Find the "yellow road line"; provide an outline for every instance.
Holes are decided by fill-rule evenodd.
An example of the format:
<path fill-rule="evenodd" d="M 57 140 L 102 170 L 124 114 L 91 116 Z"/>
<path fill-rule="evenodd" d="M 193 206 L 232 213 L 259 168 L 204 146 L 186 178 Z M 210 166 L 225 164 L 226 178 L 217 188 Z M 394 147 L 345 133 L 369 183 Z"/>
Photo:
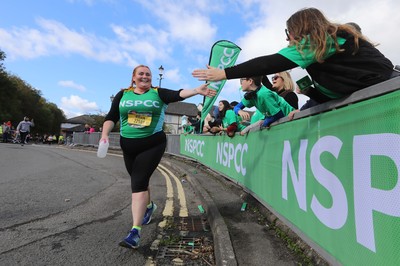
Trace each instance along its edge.
<path fill-rule="evenodd" d="M 170 178 L 166 172 L 159 167 L 156 169 L 160 171 L 160 172 L 164 177 L 166 181 L 167 193 L 166 201 L 164 209 L 162 215 L 163 213 L 163 220 L 159 223 L 158 227 L 163 228 L 167 225 L 167 221 L 168 217 L 172 217 L 173 215 L 174 208 L 173 205 L 173 186 Z"/>
<path fill-rule="evenodd" d="M 170 176 L 172 176 L 176 183 L 178 195 L 180 206 L 179 216 L 182 217 L 188 217 L 188 212 L 185 194 L 183 187 L 178 177 L 177 177 L 169 170 L 164 166 L 160 164 L 159 163 L 159 168 L 161 168 L 165 170 Z"/>

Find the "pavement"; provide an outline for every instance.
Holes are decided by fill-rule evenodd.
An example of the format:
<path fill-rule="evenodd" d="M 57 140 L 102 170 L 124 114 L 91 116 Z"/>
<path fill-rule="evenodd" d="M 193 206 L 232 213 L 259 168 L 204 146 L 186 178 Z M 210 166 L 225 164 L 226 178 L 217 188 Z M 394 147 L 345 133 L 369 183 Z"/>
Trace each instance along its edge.
<path fill-rule="evenodd" d="M 214 249 L 216 265 L 329 265 L 312 249 L 265 207 L 239 186 L 220 173 L 216 172 L 193 160 L 175 155 L 166 154 L 162 162 L 173 168 L 188 180 L 203 204 L 209 221 L 214 241 Z"/>
<path fill-rule="evenodd" d="M 189 158 L 166 153 L 161 162 L 176 173 L 182 181 L 190 185 L 189 191 L 193 191 L 194 199 L 192 204 L 201 204 L 205 211 L 205 216 L 210 227 L 212 235 L 215 265 L 287 265 L 330 265 L 320 257 L 320 256 L 265 207 L 242 188 L 227 177 Z M 178 264 L 181 265 L 214 265 L 207 262 L 193 260 L 191 264 Z M 122 153 L 117 149 L 110 149 L 108 153 Z M 165 265 L 162 260 L 156 260 L 155 265 Z M 93 147 L 73 147 L 85 149 L 93 149 Z"/>

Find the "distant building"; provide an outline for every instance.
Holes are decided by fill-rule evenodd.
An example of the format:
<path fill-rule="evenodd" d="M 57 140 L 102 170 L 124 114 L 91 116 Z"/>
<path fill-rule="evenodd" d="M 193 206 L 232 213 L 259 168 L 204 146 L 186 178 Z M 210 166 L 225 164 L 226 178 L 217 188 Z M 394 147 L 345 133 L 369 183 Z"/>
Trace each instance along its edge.
<path fill-rule="evenodd" d="M 184 131 L 181 127 L 181 118 L 184 114 L 185 115 L 189 117 L 194 117 L 197 115 L 198 111 L 197 107 L 195 104 L 183 102 L 176 102 L 174 103 L 170 103 L 167 108 L 165 114 L 164 129 L 166 133 L 175 134 L 180 134 Z"/>
<path fill-rule="evenodd" d="M 95 120 L 92 115 L 83 115 L 79 116 L 68 119 L 62 123 L 61 124 L 61 132 L 64 137 L 66 137 L 73 134 L 73 132 L 84 132 L 85 128 L 85 124 L 89 124 L 92 125 L 95 121 Z"/>

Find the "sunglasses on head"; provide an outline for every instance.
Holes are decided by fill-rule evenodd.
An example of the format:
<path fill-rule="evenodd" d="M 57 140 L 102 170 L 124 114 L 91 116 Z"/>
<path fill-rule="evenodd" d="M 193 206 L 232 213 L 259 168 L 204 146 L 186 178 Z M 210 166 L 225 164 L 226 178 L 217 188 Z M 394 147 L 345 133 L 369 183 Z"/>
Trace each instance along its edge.
<path fill-rule="evenodd" d="M 278 78 L 282 78 L 282 80 L 284 79 L 280 76 L 276 76 L 278 75 L 274 76 L 270 79 L 273 81 L 277 80 Z"/>
<path fill-rule="evenodd" d="M 290 39 L 290 33 L 288 29 L 285 29 L 285 32 L 287 39 L 285 40 L 289 41 Z"/>

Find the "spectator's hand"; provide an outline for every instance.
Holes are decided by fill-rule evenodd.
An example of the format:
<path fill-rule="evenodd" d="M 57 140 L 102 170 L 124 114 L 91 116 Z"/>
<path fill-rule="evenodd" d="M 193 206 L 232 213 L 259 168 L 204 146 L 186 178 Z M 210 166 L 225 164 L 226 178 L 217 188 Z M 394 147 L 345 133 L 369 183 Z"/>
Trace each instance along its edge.
<path fill-rule="evenodd" d="M 293 111 L 288 114 L 288 118 L 290 121 L 293 120 L 296 113 L 301 112 L 297 109 Z"/>
<path fill-rule="evenodd" d="M 206 83 L 201 85 L 195 89 L 198 94 L 209 97 L 214 97 L 216 95 L 216 91 L 213 89 L 208 88 L 209 83 Z"/>
<path fill-rule="evenodd" d="M 220 132 L 220 128 L 216 127 L 212 127 L 210 130 L 211 133 L 215 134 L 219 132 Z"/>
<path fill-rule="evenodd" d="M 243 136 L 248 134 L 250 130 L 250 126 L 249 126 L 245 128 L 241 131 L 240 130 L 240 135 Z"/>
<path fill-rule="evenodd" d="M 201 81 L 218 81 L 226 79 L 225 70 L 209 66 L 210 65 L 207 65 L 207 69 L 197 69 L 192 72 L 192 76 L 196 78 Z"/>
<path fill-rule="evenodd" d="M 241 117 L 243 120 L 250 120 L 250 116 L 249 113 L 246 112 L 242 110 L 239 110 L 238 113 Z"/>

